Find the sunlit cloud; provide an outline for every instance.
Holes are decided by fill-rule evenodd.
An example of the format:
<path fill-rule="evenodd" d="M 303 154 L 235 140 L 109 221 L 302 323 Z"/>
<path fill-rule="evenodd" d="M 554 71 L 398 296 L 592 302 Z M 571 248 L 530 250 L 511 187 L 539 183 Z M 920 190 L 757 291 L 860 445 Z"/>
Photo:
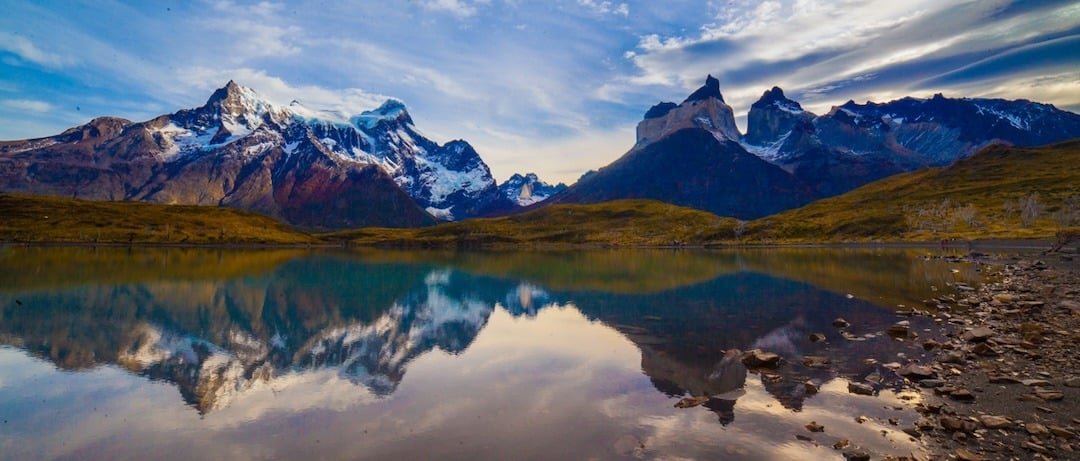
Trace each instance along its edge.
<path fill-rule="evenodd" d="M 8 32 L 0 32 L 0 51 L 8 52 L 14 54 L 24 61 L 47 67 L 56 68 L 60 68 L 71 65 L 76 62 L 74 58 L 69 57 L 43 50 L 28 39 Z"/>
<path fill-rule="evenodd" d="M 0 105 L 12 109 L 33 112 L 39 112 L 44 113 L 53 110 L 53 105 L 45 101 L 22 99 L 12 99 L 10 100 L 0 100 Z"/>

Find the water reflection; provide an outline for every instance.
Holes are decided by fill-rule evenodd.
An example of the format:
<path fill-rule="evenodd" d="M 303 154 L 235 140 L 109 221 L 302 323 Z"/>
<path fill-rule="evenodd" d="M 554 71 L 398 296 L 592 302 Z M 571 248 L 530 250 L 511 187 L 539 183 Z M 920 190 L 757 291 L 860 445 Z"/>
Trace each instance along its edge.
<path fill-rule="evenodd" d="M 382 415 L 393 418 L 415 394 L 397 395 L 412 363 L 429 358 L 444 375 L 419 377 L 416 385 L 434 384 L 421 399 L 447 392 L 436 380 L 466 388 L 516 384 L 521 394 L 537 396 L 562 385 L 538 377 L 559 369 L 579 370 L 564 382 L 578 382 L 584 374 L 580 356 L 522 351 L 516 347 L 596 349 L 610 343 L 594 331 L 569 344 L 551 345 L 549 337 L 557 334 L 550 325 L 505 340 L 503 356 L 464 357 L 483 332 L 490 339 L 540 317 L 560 319 L 568 309 L 580 316 L 559 328 L 576 329 L 583 323 L 604 325 L 637 349 L 638 368 L 660 397 L 712 396 L 704 405 L 724 426 L 737 421 L 746 388 L 763 390 L 784 408 L 801 411 L 807 398 L 803 382 L 826 383 L 839 376 L 856 379 L 882 371 L 865 359 L 895 360 L 896 342 L 874 336 L 897 318 L 881 306 L 916 302 L 929 285 L 977 277 L 970 268 L 900 252 L 647 252 L 417 254 L 411 253 L 311 253 L 292 251 L 249 251 L 4 248 L 0 254 L 0 344 L 15 347 L 67 371 L 108 366 L 177 388 L 183 401 L 203 416 L 222 411 L 241 400 L 300 393 L 298 399 L 323 401 L 349 395 L 356 401 L 383 402 Z M 730 350 L 756 347 L 779 352 L 791 363 L 775 375 L 750 374 Z M 828 322 L 844 316 L 867 341 L 843 339 Z M 610 400 L 612 391 L 602 375 L 587 379 L 587 394 Z M 803 366 L 803 355 L 829 356 L 831 367 Z M 495 331 L 484 331 L 492 318 L 506 318 Z M 515 376 L 524 368 L 537 379 L 522 382 Z M 919 332 L 931 326 L 914 317 L 911 328 Z M 828 341 L 810 342 L 809 333 L 824 332 Z M 451 426 L 431 422 L 444 436 Z M 466 402 L 472 397 L 447 395 L 447 399 Z M 633 453 L 632 442 L 615 449 Z M 614 353 L 608 360 L 622 360 L 626 353 Z M 413 420 L 409 433 L 422 424 Z"/>

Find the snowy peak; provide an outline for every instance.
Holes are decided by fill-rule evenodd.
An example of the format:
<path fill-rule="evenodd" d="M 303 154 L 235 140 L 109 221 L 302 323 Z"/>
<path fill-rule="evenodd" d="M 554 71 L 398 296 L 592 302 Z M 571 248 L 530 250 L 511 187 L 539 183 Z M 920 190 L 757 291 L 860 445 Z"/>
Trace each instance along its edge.
<path fill-rule="evenodd" d="M 704 85 L 695 91 L 683 101 L 683 104 L 699 101 L 703 101 L 713 97 L 721 102 L 724 102 L 719 86 L 719 80 L 709 74 Z"/>
<path fill-rule="evenodd" d="M 381 124 L 395 124 L 403 126 L 407 125 L 412 126 L 413 122 L 403 102 L 395 99 L 389 99 L 376 109 L 365 111 L 352 119 L 353 124 L 359 128 L 364 129 L 373 129 L 377 127 Z"/>
<path fill-rule="evenodd" d="M 709 75 L 704 86 L 698 89 L 679 105 L 669 102 L 663 102 L 649 109 L 644 118 L 637 126 L 637 147 L 642 147 L 650 143 L 655 142 L 677 131 L 688 128 L 698 128 L 708 131 L 719 139 L 738 141 L 741 136 L 735 124 L 733 109 L 724 102 L 720 93 L 718 80 Z"/>
<path fill-rule="evenodd" d="M 763 93 L 759 100 L 752 104 L 748 117 L 747 132 L 744 140 L 744 146 L 758 155 L 771 161 L 784 155 L 779 150 L 783 142 L 789 135 L 794 127 L 801 122 L 808 122 L 814 115 L 804 111 L 799 103 L 786 97 L 780 87 L 774 87 Z"/>
<path fill-rule="evenodd" d="M 774 86 L 772 89 L 765 91 L 759 100 L 752 104 L 751 109 L 757 108 L 764 109 L 772 107 L 789 112 L 795 113 L 799 113 L 803 112 L 801 105 L 797 102 L 787 98 L 784 94 L 782 89 Z"/>
<path fill-rule="evenodd" d="M 506 182 L 499 186 L 499 190 L 502 196 L 519 206 L 527 206 L 535 204 L 545 200 L 561 192 L 567 188 L 566 184 L 561 183 L 554 185 L 549 184 L 539 179 L 535 173 L 529 173 L 523 176 L 515 173 Z"/>

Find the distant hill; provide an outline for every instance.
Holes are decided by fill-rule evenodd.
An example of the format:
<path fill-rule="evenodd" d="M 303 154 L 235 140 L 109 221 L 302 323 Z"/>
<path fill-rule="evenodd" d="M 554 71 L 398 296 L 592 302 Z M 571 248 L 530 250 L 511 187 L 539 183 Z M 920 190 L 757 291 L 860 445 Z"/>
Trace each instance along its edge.
<path fill-rule="evenodd" d="M 1050 238 L 1061 229 L 1080 225 L 1080 139 L 1037 148 L 1027 148 L 993 145 L 948 167 L 927 169 L 886 178 L 838 196 L 821 200 L 800 208 L 751 222 L 744 237 L 750 241 L 920 240 L 995 238 Z"/>
<path fill-rule="evenodd" d="M 664 101 L 650 108 L 638 125 L 636 145 L 615 162 L 584 177 L 547 203 L 591 203 L 627 198 L 646 198 L 748 220 L 801 206 L 821 198 L 834 196 L 894 174 L 950 164 L 992 144 L 1036 146 L 1080 137 L 1080 115 L 1031 101 L 969 98 L 948 98 L 938 94 L 928 99 L 908 97 L 885 103 L 845 103 L 822 115 L 812 114 L 777 87 L 768 90 L 750 108 L 745 136 L 736 127 L 732 108 L 724 102 L 718 80 L 709 75 L 704 85 L 679 104 Z"/>
<path fill-rule="evenodd" d="M 554 205 L 515 215 L 496 218 L 477 219 L 417 229 L 360 229 L 324 235 L 327 240 L 345 241 L 358 245 L 421 247 L 472 247 L 647 246 L 698 245 L 732 235 L 738 221 L 732 218 L 724 218 L 705 212 L 648 200 L 622 200 L 590 205 Z"/>
<path fill-rule="evenodd" d="M 235 209 L 203 206 L 167 205 L 132 202 L 89 201 L 65 198 L 0 193 L 0 242 L 54 243 L 175 244 L 271 244 L 275 245 L 318 244 L 323 243 L 311 235 L 297 230 L 277 220 L 258 214 Z"/>

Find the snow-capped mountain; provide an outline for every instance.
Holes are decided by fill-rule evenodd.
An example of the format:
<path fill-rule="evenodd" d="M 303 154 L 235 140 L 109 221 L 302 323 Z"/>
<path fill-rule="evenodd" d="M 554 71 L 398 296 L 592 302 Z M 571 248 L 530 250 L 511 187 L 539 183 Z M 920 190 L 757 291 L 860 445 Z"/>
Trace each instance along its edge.
<path fill-rule="evenodd" d="M 798 103 L 785 97 L 781 89 L 773 87 L 752 105 L 748 117 L 747 135 L 743 139 L 743 146 L 760 157 L 780 166 L 813 185 L 824 196 L 835 195 L 889 175 L 930 166 L 942 166 L 967 157 L 991 143 L 1000 142 L 1023 146 L 1039 145 L 1080 137 L 1080 116 L 1048 105 L 1022 100 L 947 98 L 938 93 L 929 99 L 905 98 L 881 104 L 870 102 L 861 105 L 850 101 L 820 116 L 803 110 Z"/>
<path fill-rule="evenodd" d="M 705 210 L 723 216 L 753 219 L 806 204 L 819 197 L 811 186 L 778 166 L 750 153 L 740 142 L 742 137 L 736 127 L 732 108 L 723 102 L 718 80 L 709 75 L 704 85 L 679 104 L 663 102 L 651 108 L 637 127 L 637 143 L 631 150 L 610 165 L 583 177 L 563 193 L 551 199 L 552 203 L 593 203 L 626 198 L 645 198 Z"/>
<path fill-rule="evenodd" d="M 564 203 L 588 203 L 625 198 L 648 198 L 706 210 L 720 215 L 751 219 L 800 206 L 816 199 L 836 195 L 890 175 L 931 166 L 946 165 L 970 155 L 989 144 L 999 142 L 1023 146 L 1040 145 L 1080 137 L 1080 115 L 1026 100 L 974 99 L 948 99 L 939 94 L 929 99 L 906 98 L 882 104 L 849 102 L 823 115 L 812 114 L 776 86 L 765 92 L 749 111 L 745 137 L 736 129 L 732 109 L 723 101 L 718 80 L 709 75 L 704 85 L 679 104 L 664 101 L 650 108 L 637 128 L 637 143 L 627 154 L 606 167 L 585 176 L 551 202 Z"/>
<path fill-rule="evenodd" d="M 499 187 L 500 194 L 507 199 L 519 206 L 525 207 L 541 202 L 561 192 L 567 188 L 566 184 L 561 183 L 554 185 L 549 184 L 539 179 L 537 175 L 533 173 L 529 173 L 523 176 L 519 174 L 515 174 L 502 184 Z"/>
<path fill-rule="evenodd" d="M 309 109 L 298 102 L 282 107 L 263 100 L 252 90 L 231 82 L 214 92 L 203 107 L 182 110 L 139 123 L 104 117 L 50 138 L 0 143 L 0 190 L 71 196 L 80 198 L 138 200 L 154 202 L 229 206 L 263 212 L 300 225 L 331 228 L 369 225 L 412 226 L 430 223 L 429 213 L 443 219 L 458 219 L 482 214 L 491 208 L 506 207 L 487 166 L 468 142 L 457 140 L 441 146 L 420 134 L 402 102 L 391 99 L 378 108 L 352 115 Z"/>

